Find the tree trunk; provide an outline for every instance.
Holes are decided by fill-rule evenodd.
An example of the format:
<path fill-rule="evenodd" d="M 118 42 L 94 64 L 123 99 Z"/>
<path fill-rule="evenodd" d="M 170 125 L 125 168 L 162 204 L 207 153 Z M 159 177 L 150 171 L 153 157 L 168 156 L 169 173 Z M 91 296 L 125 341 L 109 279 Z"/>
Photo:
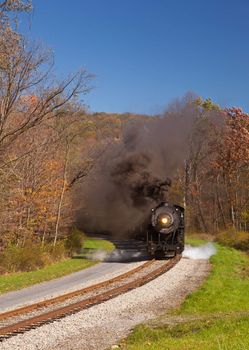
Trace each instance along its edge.
<path fill-rule="evenodd" d="M 219 190 L 219 179 L 217 176 L 216 181 L 216 193 L 217 203 L 221 218 L 222 218 L 222 222 L 224 227 L 225 230 L 227 226 L 227 225 L 224 213 L 224 211 L 220 197 Z"/>
<path fill-rule="evenodd" d="M 67 144 L 66 152 L 65 156 L 65 160 L 63 172 L 63 183 L 60 195 L 57 211 L 57 216 L 56 220 L 55 233 L 54 239 L 53 246 L 55 246 L 58 238 L 59 223 L 60 223 L 61 212 L 64 196 L 66 190 L 67 180 L 67 171 L 68 159 L 69 149 L 69 145 Z"/>

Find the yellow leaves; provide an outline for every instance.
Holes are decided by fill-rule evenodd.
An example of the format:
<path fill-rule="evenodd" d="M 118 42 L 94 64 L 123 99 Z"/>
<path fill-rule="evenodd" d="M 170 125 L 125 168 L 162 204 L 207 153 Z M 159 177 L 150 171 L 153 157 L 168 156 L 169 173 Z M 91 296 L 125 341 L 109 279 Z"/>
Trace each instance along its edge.
<path fill-rule="evenodd" d="M 62 166 L 59 161 L 55 160 L 50 160 L 48 161 L 47 161 L 43 163 L 44 168 L 45 172 L 46 170 L 53 171 L 57 171 Z"/>
<path fill-rule="evenodd" d="M 247 211 L 245 208 L 245 210 L 241 212 L 241 216 L 242 220 L 249 221 L 249 208 Z"/>

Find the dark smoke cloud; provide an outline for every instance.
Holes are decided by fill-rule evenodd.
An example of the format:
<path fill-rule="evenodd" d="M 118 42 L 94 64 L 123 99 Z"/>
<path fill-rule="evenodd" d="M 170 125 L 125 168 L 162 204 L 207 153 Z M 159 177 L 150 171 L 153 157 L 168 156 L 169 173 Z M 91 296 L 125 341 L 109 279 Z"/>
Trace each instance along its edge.
<path fill-rule="evenodd" d="M 149 121 L 142 123 L 140 122 L 128 129 L 125 133 L 122 141 L 114 144 L 106 151 L 97 171 L 92 178 L 88 180 L 84 187 L 82 196 L 86 204 L 80 215 L 80 223 L 83 228 L 99 232 L 110 232 L 118 236 L 125 236 L 129 234 L 145 220 L 152 207 L 164 200 L 168 200 L 168 190 L 175 173 L 178 168 L 183 166 L 185 160 L 188 156 L 189 140 L 199 114 L 198 107 L 191 102 L 175 102 L 162 117 L 152 117 Z"/>
<path fill-rule="evenodd" d="M 165 199 L 165 195 L 171 182 L 168 178 L 164 180 L 156 177 L 149 171 L 152 160 L 152 156 L 147 153 L 128 153 L 115 163 L 114 163 L 110 173 L 110 178 L 116 188 L 125 200 L 129 198 L 129 203 L 131 203 L 132 207 L 139 208 L 147 205 L 147 200 L 150 199 L 156 201 L 161 201 Z"/>

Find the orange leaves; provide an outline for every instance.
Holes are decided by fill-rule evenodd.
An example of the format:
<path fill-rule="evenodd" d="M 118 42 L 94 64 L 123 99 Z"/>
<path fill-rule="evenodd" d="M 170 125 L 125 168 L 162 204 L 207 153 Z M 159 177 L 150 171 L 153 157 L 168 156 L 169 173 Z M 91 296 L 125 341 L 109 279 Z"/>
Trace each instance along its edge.
<path fill-rule="evenodd" d="M 35 107 L 38 103 L 39 100 L 37 96 L 35 95 L 25 95 L 20 97 L 20 104 L 23 108 L 24 110 L 29 111 L 30 111 L 35 108 Z"/>
<path fill-rule="evenodd" d="M 231 108 L 226 110 L 226 125 L 224 131 L 220 136 L 215 146 L 217 156 L 213 163 L 213 167 L 218 169 L 222 171 L 229 177 L 233 177 L 238 170 L 244 166 L 249 164 L 249 115 L 242 112 L 242 110 L 238 108 Z"/>
<path fill-rule="evenodd" d="M 48 160 L 44 163 L 44 167 L 47 171 L 51 172 L 52 171 L 58 171 L 58 170 L 61 166 L 60 162 L 56 160 Z"/>

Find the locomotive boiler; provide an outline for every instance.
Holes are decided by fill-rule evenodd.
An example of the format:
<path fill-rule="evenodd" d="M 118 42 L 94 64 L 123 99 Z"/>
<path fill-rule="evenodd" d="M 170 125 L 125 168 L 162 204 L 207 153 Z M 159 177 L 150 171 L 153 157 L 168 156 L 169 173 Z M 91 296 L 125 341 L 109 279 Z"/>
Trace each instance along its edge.
<path fill-rule="evenodd" d="M 152 209 L 151 216 L 147 227 L 146 242 L 148 253 L 150 257 L 159 258 L 166 258 L 173 257 L 177 254 L 181 254 L 184 249 L 184 208 L 178 205 L 171 204 L 167 202 L 162 202 L 156 207 Z"/>

